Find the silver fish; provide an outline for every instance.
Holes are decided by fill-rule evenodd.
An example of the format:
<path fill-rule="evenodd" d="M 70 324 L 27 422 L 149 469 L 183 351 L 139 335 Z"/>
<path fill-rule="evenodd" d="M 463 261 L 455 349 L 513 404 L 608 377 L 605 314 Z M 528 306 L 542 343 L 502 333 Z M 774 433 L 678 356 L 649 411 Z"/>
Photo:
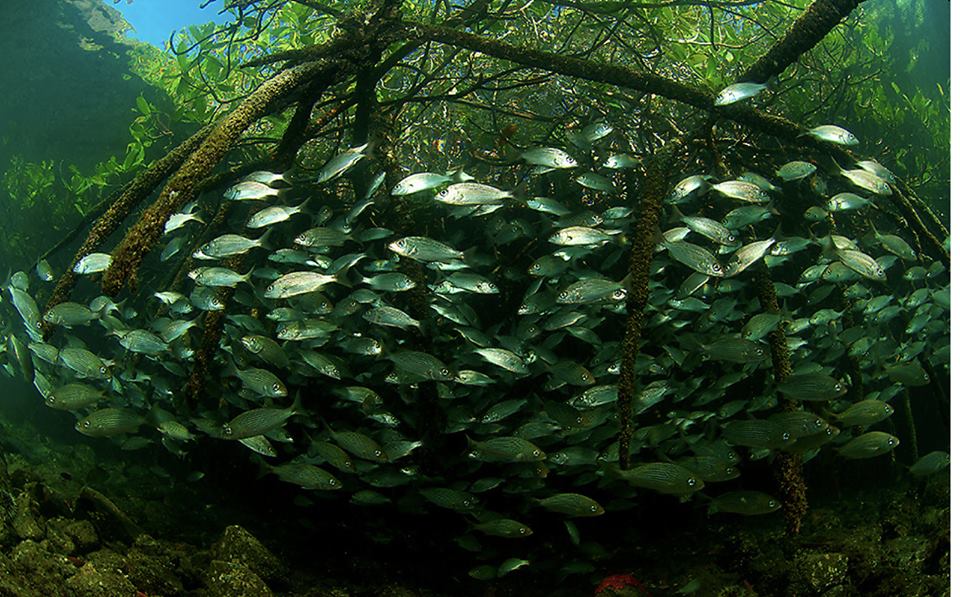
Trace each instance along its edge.
<path fill-rule="evenodd" d="M 751 203 L 766 203 L 769 199 L 769 195 L 758 186 L 750 182 L 739 180 L 732 180 L 709 186 L 711 189 L 716 191 L 727 197 Z"/>
<path fill-rule="evenodd" d="M 440 192 L 435 197 L 437 201 L 451 205 L 482 205 L 499 204 L 504 199 L 512 197 L 510 192 L 501 190 L 494 187 L 473 182 L 452 184 Z"/>
<path fill-rule="evenodd" d="M 260 182 L 252 181 L 242 181 L 228 188 L 224 193 L 224 199 L 231 201 L 260 201 L 272 197 L 277 197 L 281 191 Z"/>
<path fill-rule="evenodd" d="M 104 271 L 109 268 L 112 261 L 112 256 L 104 253 L 90 253 L 82 258 L 73 268 L 74 273 L 85 275 Z"/>
<path fill-rule="evenodd" d="M 453 182 L 453 178 L 449 176 L 428 172 L 423 173 L 417 173 L 406 177 L 397 183 L 391 191 L 391 195 L 396 196 L 403 196 L 419 192 L 436 188 L 447 183 Z"/>
<path fill-rule="evenodd" d="M 366 156 L 363 152 L 367 149 L 367 143 L 357 147 L 351 148 L 344 152 L 332 158 L 323 166 L 318 174 L 317 183 L 323 183 L 337 178 L 343 174 Z"/>
<path fill-rule="evenodd" d="M 808 135 L 822 141 L 848 146 L 852 146 L 859 143 L 858 139 L 850 132 L 838 126 L 832 125 L 822 125 L 811 129 L 803 134 Z"/>
<path fill-rule="evenodd" d="M 714 106 L 723 106 L 732 104 L 757 95 L 763 91 L 769 88 L 769 84 L 765 83 L 740 82 L 732 84 L 722 89 L 715 99 Z"/>
<path fill-rule="evenodd" d="M 451 261 L 463 258 L 463 252 L 455 249 L 438 241 L 425 237 L 412 236 L 401 238 L 387 245 L 390 250 L 403 256 L 422 262 Z"/>
<path fill-rule="evenodd" d="M 526 150 L 520 155 L 528 164 L 560 169 L 573 168 L 579 164 L 570 155 L 563 151 L 558 149 L 547 147 L 539 147 Z"/>

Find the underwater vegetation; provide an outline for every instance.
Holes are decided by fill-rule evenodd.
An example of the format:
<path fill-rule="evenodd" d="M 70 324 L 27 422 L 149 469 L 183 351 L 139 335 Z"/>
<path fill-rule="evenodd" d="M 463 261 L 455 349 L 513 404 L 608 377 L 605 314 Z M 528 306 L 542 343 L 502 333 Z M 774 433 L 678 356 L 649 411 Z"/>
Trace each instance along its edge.
<path fill-rule="evenodd" d="M 949 236 L 939 217 L 893 165 L 858 150 L 872 144 L 848 115 L 843 126 L 819 118 L 800 123 L 772 110 L 788 68 L 853 12 L 859 3 L 815 0 L 765 53 L 715 88 L 609 60 L 529 47 L 482 31 L 498 12 L 563 31 L 571 14 L 606 15 L 601 7 L 525 9 L 479 0 L 442 17 L 422 14 L 422 4 L 387 1 L 348 6 L 331 3 L 231 3 L 241 27 L 273 13 L 314 25 L 317 43 L 235 57 L 229 68 L 262 74 L 194 134 L 138 172 L 94 221 L 72 258 L 51 254 L 11 276 L 4 288 L 5 371 L 31 382 L 47 406 L 76 418 L 76 432 L 130 449 L 156 444 L 189 461 L 198 450 L 253 461 L 263 474 L 304 490 L 301 498 L 417 517 L 473 564 L 450 575 L 488 581 L 538 570 L 564 577 L 602 573 L 606 548 L 590 535 L 599 519 L 703 509 L 715 520 L 776 516 L 794 536 L 807 524 L 807 466 L 824 461 L 845 469 L 896 454 L 900 474 L 927 478 L 949 467 L 948 453 L 929 450 L 912 410 L 917 401 L 947 421 L 949 378 Z M 495 127 L 470 137 L 447 106 L 476 92 Z M 398 115 L 403 102 L 440 107 L 441 123 L 421 124 L 421 113 Z M 486 72 L 504 68 L 502 89 L 486 87 Z"/>

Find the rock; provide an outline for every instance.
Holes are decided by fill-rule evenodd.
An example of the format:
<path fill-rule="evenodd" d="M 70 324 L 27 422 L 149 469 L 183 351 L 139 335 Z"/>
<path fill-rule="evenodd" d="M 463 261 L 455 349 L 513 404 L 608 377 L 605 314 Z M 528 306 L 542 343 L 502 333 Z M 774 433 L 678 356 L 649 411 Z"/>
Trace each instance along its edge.
<path fill-rule="evenodd" d="M 13 514 L 11 520 L 12 527 L 16 535 L 21 539 L 39 540 L 44 537 L 46 531 L 43 520 L 37 516 L 38 509 L 38 505 L 31 492 L 26 489 L 15 497 Z"/>
<path fill-rule="evenodd" d="M 820 553 L 809 552 L 799 555 L 796 562 L 798 575 L 804 583 L 818 593 L 826 589 L 842 583 L 846 577 L 848 565 L 848 556 L 838 553 Z"/>
<path fill-rule="evenodd" d="M 280 579 L 284 573 L 283 565 L 262 543 L 242 527 L 235 525 L 231 525 L 226 528 L 223 535 L 212 547 L 211 554 L 213 559 L 242 564 L 261 578 L 267 581 L 272 581 Z"/>
<path fill-rule="evenodd" d="M 129 578 L 138 589 L 152 596 L 170 596 L 184 594 L 183 584 L 176 574 L 178 568 L 175 556 L 165 549 L 161 543 L 145 535 L 141 535 L 127 554 L 125 560 L 125 570 Z"/>
<path fill-rule="evenodd" d="M 67 535 L 72 539 L 76 546 L 79 553 L 85 553 L 99 546 L 99 539 L 96 531 L 92 523 L 87 520 L 76 520 L 67 524 L 64 529 Z"/>
<path fill-rule="evenodd" d="M 68 555 L 76 553 L 76 546 L 74 542 L 68 534 L 65 528 L 69 521 L 58 516 L 57 518 L 49 519 L 46 524 L 46 538 L 42 543 L 46 549 L 53 552 Z"/>
<path fill-rule="evenodd" d="M 21 590 L 14 594 L 32 595 L 63 595 L 63 586 L 69 576 L 74 575 L 77 569 L 66 556 L 52 553 L 39 544 L 31 540 L 26 540 L 17 545 L 10 554 L 10 573 L 8 577 Z"/>
<path fill-rule="evenodd" d="M 111 569 L 103 569 L 88 561 L 71 577 L 67 580 L 66 585 L 77 597 L 135 597 L 138 592 L 136 588 L 119 570 Z"/>
<path fill-rule="evenodd" d="M 244 565 L 239 563 L 219 560 L 215 560 L 210 563 L 204 582 L 210 597 L 269 597 L 273 594 L 261 578 Z"/>

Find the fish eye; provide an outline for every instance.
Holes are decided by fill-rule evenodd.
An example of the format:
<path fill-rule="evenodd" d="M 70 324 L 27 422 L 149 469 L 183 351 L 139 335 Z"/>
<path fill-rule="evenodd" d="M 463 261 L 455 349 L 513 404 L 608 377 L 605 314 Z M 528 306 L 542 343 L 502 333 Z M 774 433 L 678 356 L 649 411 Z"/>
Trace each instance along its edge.
<path fill-rule="evenodd" d="M 693 478 L 688 478 L 687 482 L 690 487 L 692 487 L 696 486 L 696 480 Z"/>
<path fill-rule="evenodd" d="M 894 444 L 894 438 L 889 438 L 887 441 L 888 445 L 893 446 Z"/>
<path fill-rule="evenodd" d="M 272 386 L 273 391 L 275 392 L 279 392 L 281 388 L 279 383 L 274 383 Z"/>
<path fill-rule="evenodd" d="M 561 291 L 558 297 L 562 299 L 564 299 L 570 294 L 566 291 Z"/>
<path fill-rule="evenodd" d="M 335 479 L 331 478 L 330 480 L 329 478 L 328 484 L 332 486 L 335 486 L 337 482 Z"/>
<path fill-rule="evenodd" d="M 533 455 L 536 457 L 538 457 L 542 456 L 542 452 L 538 449 L 537 449 L 533 451 Z"/>
<path fill-rule="evenodd" d="M 625 298 L 627 292 L 622 289 L 618 289 L 614 292 L 613 296 L 614 298 L 619 300 L 620 299 Z"/>
<path fill-rule="evenodd" d="M 773 500 L 769 500 L 768 503 L 768 507 L 772 508 L 776 507 L 776 502 Z"/>
<path fill-rule="evenodd" d="M 382 450 L 377 449 L 373 453 L 375 457 L 381 457 L 383 454 Z"/>
<path fill-rule="evenodd" d="M 88 420 L 86 420 L 82 422 L 82 424 L 83 428 L 88 429 L 90 428 L 91 424 L 92 423 Z"/>
<path fill-rule="evenodd" d="M 839 383 L 839 382 L 834 385 L 834 390 L 838 392 L 842 391 L 843 387 L 842 384 Z"/>
<path fill-rule="evenodd" d="M 222 428 L 222 433 L 227 436 L 228 436 L 232 435 L 233 431 L 229 424 L 224 424 Z"/>
<path fill-rule="evenodd" d="M 99 369 L 99 370 L 101 374 L 105 374 L 107 373 L 107 369 L 105 366 L 101 366 Z"/>
<path fill-rule="evenodd" d="M 440 371 L 441 376 L 446 377 L 447 377 L 450 375 L 450 371 L 446 368 L 441 368 Z"/>
<path fill-rule="evenodd" d="M 789 441 L 790 437 L 790 433 L 788 432 L 784 432 L 782 435 L 782 440 L 785 441 Z"/>
<path fill-rule="evenodd" d="M 533 263 L 535 264 L 532 264 L 531 269 L 535 271 L 539 271 L 541 266 L 537 263 Z"/>
<path fill-rule="evenodd" d="M 715 263 L 711 265 L 711 270 L 715 272 L 719 272 L 722 271 L 722 267 L 719 263 Z"/>
<path fill-rule="evenodd" d="M 731 234 L 726 237 L 726 238 L 728 242 L 734 242 L 736 238 L 733 234 Z"/>

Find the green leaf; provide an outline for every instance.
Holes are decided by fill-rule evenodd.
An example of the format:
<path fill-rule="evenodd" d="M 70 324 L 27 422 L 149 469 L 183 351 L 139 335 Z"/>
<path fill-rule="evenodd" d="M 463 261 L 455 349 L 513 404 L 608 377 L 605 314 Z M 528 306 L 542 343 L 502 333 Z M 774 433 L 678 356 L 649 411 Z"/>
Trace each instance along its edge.
<path fill-rule="evenodd" d="M 139 95 L 136 99 L 136 104 L 138 109 L 144 116 L 148 116 L 151 112 L 151 106 L 143 96 Z"/>

